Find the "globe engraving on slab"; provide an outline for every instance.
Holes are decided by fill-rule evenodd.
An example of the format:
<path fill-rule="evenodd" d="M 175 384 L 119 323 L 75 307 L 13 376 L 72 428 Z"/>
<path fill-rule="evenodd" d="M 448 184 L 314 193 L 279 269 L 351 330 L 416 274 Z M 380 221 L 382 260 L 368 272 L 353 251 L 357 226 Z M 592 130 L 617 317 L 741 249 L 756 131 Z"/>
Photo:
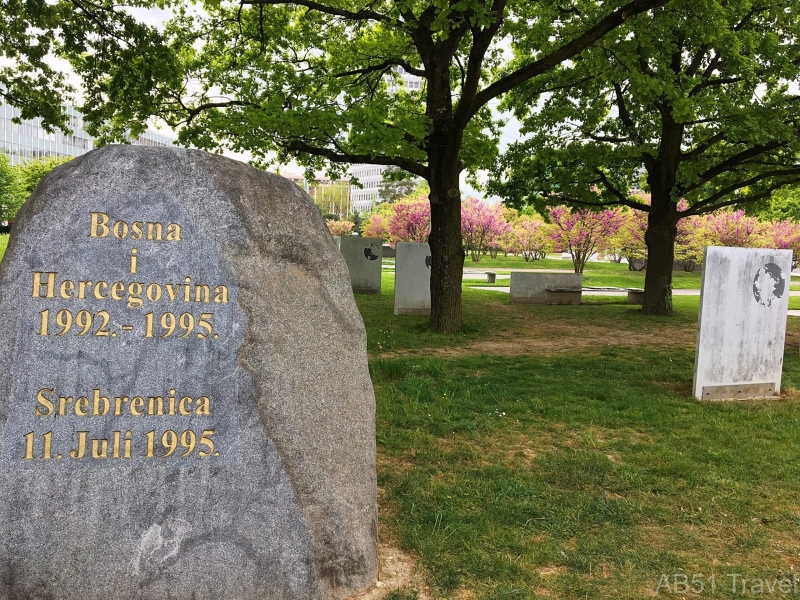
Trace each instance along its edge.
<path fill-rule="evenodd" d="M 757 271 L 753 283 L 753 293 L 756 301 L 763 306 L 770 307 L 773 301 L 778 298 L 781 298 L 785 290 L 786 285 L 781 268 L 776 263 L 767 263 Z"/>

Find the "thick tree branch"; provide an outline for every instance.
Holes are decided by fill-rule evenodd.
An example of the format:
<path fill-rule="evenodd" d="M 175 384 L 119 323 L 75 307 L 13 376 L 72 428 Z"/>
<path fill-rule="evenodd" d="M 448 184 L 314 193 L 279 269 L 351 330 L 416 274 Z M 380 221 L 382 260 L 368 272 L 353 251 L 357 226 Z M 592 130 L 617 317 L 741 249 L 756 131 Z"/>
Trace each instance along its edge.
<path fill-rule="evenodd" d="M 725 187 L 714 194 L 690 207 L 682 213 L 688 216 L 696 214 L 701 214 L 709 211 L 703 210 L 707 207 L 713 207 L 708 210 L 716 210 L 719 200 L 727 196 L 740 189 L 748 187 L 766 179 L 774 177 L 800 176 L 800 166 L 792 168 L 766 172 L 757 175 L 746 180 L 740 181 Z M 780 187 L 787 184 L 784 180 L 775 184 L 768 189 L 772 190 L 774 186 Z M 731 203 L 743 202 L 744 200 L 740 198 Z"/>
<path fill-rule="evenodd" d="M 407 61 L 396 58 L 389 58 L 378 64 L 333 75 L 340 78 L 355 75 L 366 75 L 373 72 L 380 72 L 385 70 L 392 66 L 400 66 L 407 72 L 413 75 L 424 78 L 426 77 L 426 73 L 423 69 L 418 69 L 410 65 Z"/>
<path fill-rule="evenodd" d="M 387 15 L 382 14 L 372 10 L 365 9 L 353 11 L 338 8 L 319 2 L 312 0 L 240 0 L 240 5 L 286 5 L 290 4 L 305 7 L 326 14 L 337 16 L 356 21 L 374 21 L 394 24 L 398 24 L 397 20 Z"/>
<path fill-rule="evenodd" d="M 697 214 L 702 214 L 709 213 L 724 207 L 753 202 L 770 197 L 774 191 L 785 186 L 800 183 L 800 177 L 797 177 L 774 184 L 768 188 L 756 194 L 731 199 L 727 201 L 705 206 L 704 209 L 696 213 L 690 212 L 692 207 L 688 210 L 679 213 L 680 218 Z"/>
<path fill-rule="evenodd" d="M 726 136 L 723 132 L 718 132 L 717 134 L 713 135 L 706 140 L 698 144 L 693 150 L 686 152 L 682 152 L 680 158 L 681 161 L 688 160 L 693 160 L 719 142 L 725 140 Z"/>
<path fill-rule="evenodd" d="M 323 157 L 332 162 L 339 163 L 347 163 L 389 165 L 396 166 L 425 179 L 429 179 L 428 168 L 418 163 L 402 157 L 395 157 L 384 155 L 353 154 L 345 152 L 337 152 L 328 148 L 316 147 L 301 140 L 294 140 L 284 143 L 278 143 L 289 151 Z"/>
<path fill-rule="evenodd" d="M 507 4 L 507 0 L 493 0 L 491 9 L 494 19 L 490 25 L 483 29 L 472 27 L 473 42 L 470 51 L 465 80 L 461 90 L 461 95 L 454 116 L 455 122 L 459 128 L 464 128 L 475 113 L 472 110 L 480 84 L 482 73 L 482 68 L 485 55 L 503 21 L 503 17 Z"/>
<path fill-rule="evenodd" d="M 682 196 L 695 190 L 712 180 L 713 178 L 730 170 L 742 164 L 751 159 L 785 145 L 783 142 L 772 141 L 766 144 L 749 148 L 733 156 L 713 167 L 701 174 L 697 182 L 684 188 L 679 188 L 678 193 Z"/>
<path fill-rule="evenodd" d="M 547 199 L 557 199 L 559 202 L 573 204 L 580 206 L 603 208 L 612 206 L 623 205 L 636 210 L 641 210 L 645 212 L 650 212 L 650 206 L 642 203 L 635 202 L 626 198 L 624 200 L 616 200 L 593 202 L 583 200 L 566 195 L 562 193 L 546 193 L 541 195 Z"/>
<path fill-rule="evenodd" d="M 616 10 L 581 35 L 542 58 L 531 63 L 501 78 L 490 85 L 477 94 L 469 113 L 470 117 L 477 113 L 480 108 L 491 100 L 507 92 L 528 80 L 541 74 L 576 55 L 617 27 L 630 17 L 653 8 L 666 4 L 669 0 L 635 0 Z"/>

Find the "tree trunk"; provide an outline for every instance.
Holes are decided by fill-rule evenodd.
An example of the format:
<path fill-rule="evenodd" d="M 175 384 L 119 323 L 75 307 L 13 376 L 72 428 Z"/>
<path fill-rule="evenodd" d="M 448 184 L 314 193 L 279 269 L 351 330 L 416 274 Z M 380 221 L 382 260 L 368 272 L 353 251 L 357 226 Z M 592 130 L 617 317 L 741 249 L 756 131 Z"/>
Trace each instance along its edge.
<path fill-rule="evenodd" d="M 674 246 L 677 233 L 677 207 L 668 197 L 658 203 L 655 192 L 652 197 L 651 211 L 648 217 L 648 226 L 645 236 L 645 241 L 648 251 L 644 296 L 642 312 L 648 315 L 671 316 L 673 312 L 672 291 L 672 272 L 674 260 Z"/>
<path fill-rule="evenodd" d="M 462 314 L 461 305 L 463 269 L 465 256 L 461 234 L 461 206 L 457 174 L 454 182 L 444 190 L 431 191 L 431 230 L 429 238 L 432 259 L 430 284 L 431 296 L 430 330 L 439 333 L 451 333 L 459 331 L 462 325 Z"/>

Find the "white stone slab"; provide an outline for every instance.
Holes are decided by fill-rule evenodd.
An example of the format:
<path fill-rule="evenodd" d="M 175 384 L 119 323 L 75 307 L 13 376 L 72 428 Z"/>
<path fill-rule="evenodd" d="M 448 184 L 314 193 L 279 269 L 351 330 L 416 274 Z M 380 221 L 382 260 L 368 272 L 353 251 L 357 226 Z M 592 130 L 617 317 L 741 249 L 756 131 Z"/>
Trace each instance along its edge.
<path fill-rule="evenodd" d="M 404 242 L 397 242 L 396 253 L 394 311 L 394 315 L 429 315 L 431 304 L 430 281 L 431 255 L 428 243 Z"/>
<path fill-rule="evenodd" d="M 722 247 L 706 247 L 702 283 L 693 390 L 696 398 L 710 400 L 767 397 L 779 393 L 781 380 L 789 294 L 792 251 L 788 250 L 757 249 Z"/>
<path fill-rule="evenodd" d="M 352 288 L 355 294 L 379 294 L 381 290 L 382 260 L 382 252 L 383 240 L 379 238 L 372 238 L 356 236 L 335 236 L 334 238 L 340 251 L 344 258 L 349 270 Z"/>

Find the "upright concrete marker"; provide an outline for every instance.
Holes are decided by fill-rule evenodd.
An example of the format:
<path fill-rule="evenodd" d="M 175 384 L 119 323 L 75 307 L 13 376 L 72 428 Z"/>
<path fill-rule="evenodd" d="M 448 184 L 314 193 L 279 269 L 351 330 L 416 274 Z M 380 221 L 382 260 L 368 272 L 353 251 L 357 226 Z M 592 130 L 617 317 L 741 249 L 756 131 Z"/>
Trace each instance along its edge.
<path fill-rule="evenodd" d="M 430 280 L 431 258 L 430 249 L 428 243 L 408 242 L 398 242 L 396 247 L 394 309 L 394 315 L 429 315 L 431 306 Z"/>
<path fill-rule="evenodd" d="M 778 250 L 720 247 L 707 247 L 705 253 L 702 283 L 693 390 L 696 398 L 706 400 L 767 397 L 777 394 L 780 390 L 790 283 L 792 252 L 788 250 Z"/>
<path fill-rule="evenodd" d="M 353 293 L 358 294 L 379 294 L 381 290 L 382 262 L 382 239 L 356 236 L 336 236 L 335 240 L 348 267 Z"/>
<path fill-rule="evenodd" d="M 276 600 L 341 598 L 368 588 L 377 572 L 374 398 L 367 368 L 364 326 L 353 301 L 346 267 L 310 198 L 292 183 L 226 158 L 190 150 L 109 146 L 72 160 L 48 176 L 20 212 L 0 272 L 0 520 L 0 599 L 102 600 L 120 598 Z"/>

